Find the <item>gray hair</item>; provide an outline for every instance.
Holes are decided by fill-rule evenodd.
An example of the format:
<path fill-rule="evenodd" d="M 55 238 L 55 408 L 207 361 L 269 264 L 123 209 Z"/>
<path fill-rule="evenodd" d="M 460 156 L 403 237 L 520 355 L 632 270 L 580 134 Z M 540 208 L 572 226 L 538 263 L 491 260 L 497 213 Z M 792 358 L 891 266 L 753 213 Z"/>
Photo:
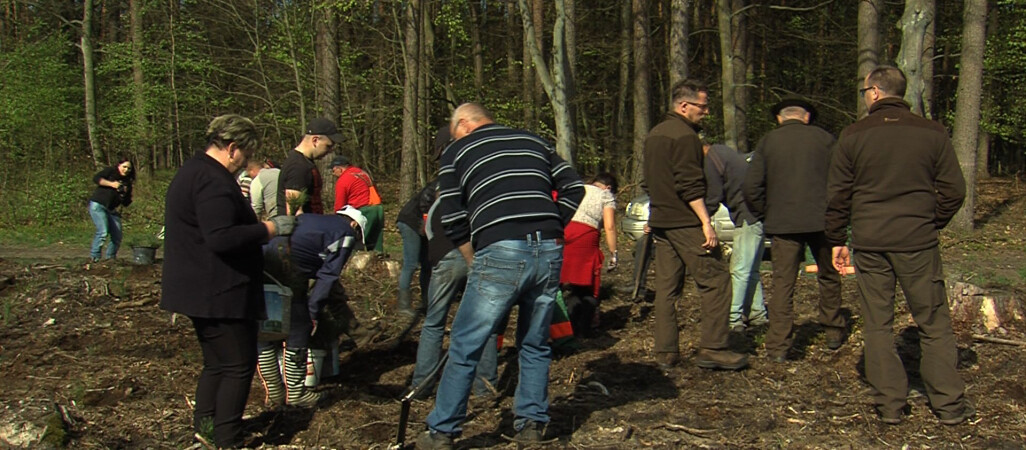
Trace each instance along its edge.
<path fill-rule="evenodd" d="M 259 145 L 260 138 L 255 125 L 249 118 L 236 114 L 226 114 L 214 118 L 208 126 L 206 134 L 207 146 L 213 145 L 223 149 L 233 142 L 237 145 L 240 151 L 250 154 L 254 153 Z"/>

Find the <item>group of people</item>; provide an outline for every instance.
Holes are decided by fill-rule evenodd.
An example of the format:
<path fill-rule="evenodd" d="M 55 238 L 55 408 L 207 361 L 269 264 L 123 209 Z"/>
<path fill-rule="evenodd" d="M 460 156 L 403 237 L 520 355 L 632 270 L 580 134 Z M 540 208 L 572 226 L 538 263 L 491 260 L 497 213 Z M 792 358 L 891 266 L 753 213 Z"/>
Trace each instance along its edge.
<path fill-rule="evenodd" d="M 909 411 L 906 374 L 893 343 L 895 284 L 900 283 L 918 329 L 922 356 L 921 370 L 931 407 L 941 423 L 956 426 L 976 414 L 957 372 L 957 352 L 944 285 L 937 234 L 962 206 L 966 185 L 946 130 L 939 124 L 913 114 L 903 99 L 907 79 L 899 69 L 881 65 L 866 76 L 860 92 L 870 114 L 842 131 L 839 140 L 812 124 L 817 109 L 803 98 L 784 99 L 771 109 L 779 126 L 764 136 L 748 159 L 726 147 L 702 145 L 699 122 L 707 115 L 709 90 L 696 81 L 683 81 L 672 88 L 671 112 L 646 136 L 642 184 L 651 197 L 648 225 L 655 240 L 655 354 L 658 365 L 667 369 L 681 362 L 675 302 L 680 296 L 686 266 L 695 280 L 701 300 L 701 335 L 694 363 L 703 368 L 737 370 L 748 366 L 747 356 L 728 348 L 729 331 L 745 332 L 745 326 L 766 324 L 765 357 L 773 363 L 786 363 L 794 334 L 793 291 L 806 246 L 815 258 L 820 292 L 818 320 L 824 331 L 826 347 L 837 351 L 845 342 L 847 325 L 841 313 L 840 274 L 854 267 L 865 340 L 866 376 L 880 421 L 897 425 Z M 727 204 L 737 228 L 729 271 L 710 219 L 710 210 L 720 203 Z M 771 241 L 773 290 L 769 299 L 762 298 L 758 272 L 764 236 Z"/>
<path fill-rule="evenodd" d="M 642 185 L 651 197 L 649 225 L 655 244 L 655 360 L 665 370 L 681 362 L 676 306 L 687 270 L 695 280 L 701 301 L 701 331 L 694 363 L 701 368 L 738 370 L 748 366 L 748 356 L 729 349 L 729 332 L 767 323 L 766 358 L 779 363 L 786 361 L 794 332 L 791 299 L 804 246 L 810 247 L 818 265 L 821 298 L 819 319 L 831 350 L 843 346 L 847 325 L 840 313 L 840 273 L 854 260 L 864 327 L 867 377 L 881 422 L 900 423 L 907 410 L 907 381 L 891 337 L 895 283 L 900 281 L 920 332 L 926 393 L 941 423 L 956 425 L 974 414 L 956 370 L 957 355 L 944 289 L 937 235 L 960 207 L 966 188 L 944 127 L 912 114 L 903 100 L 905 76 L 894 67 L 879 67 L 863 80 L 862 94 L 870 115 L 845 129 L 838 140 L 814 125 L 815 107 L 801 99 L 787 99 L 772 109 L 780 125 L 761 140 L 749 161 L 729 148 L 702 144 L 699 124 L 709 111 L 709 89 L 691 79 L 672 86 L 670 112 L 645 138 Z M 407 202 L 396 219 L 404 245 L 398 307 L 403 314 L 414 315 L 411 287 L 414 269 L 419 265 L 425 318 L 412 383 L 419 386 L 440 365 L 446 316 L 460 289 L 464 292 L 452 323 L 449 346 L 425 432 L 418 437 L 417 448 L 450 448 L 462 429 L 470 392 L 483 393 L 496 379 L 496 349 L 513 307 L 518 306 L 516 333 L 519 374 L 513 407 L 515 440 L 522 443 L 542 442 L 549 417 L 548 382 L 552 353 L 550 328 L 561 288 L 587 306 L 574 323 L 594 323 L 602 270 L 613 270 L 618 264 L 613 220 L 617 180 L 609 174 L 596 175 L 589 184 L 538 135 L 497 124 L 483 105 L 466 103 L 457 107 L 435 141 L 439 177 Z M 380 245 L 368 208 L 381 207 L 371 179 L 342 157 L 331 163 L 338 179 L 334 214 L 323 215 L 319 172 L 314 161 L 330 153 L 343 138 L 329 119 L 314 119 L 280 169 L 247 163 L 256 150 L 259 134 L 251 120 L 231 114 L 215 118 L 207 128 L 207 146 L 184 164 L 169 187 L 166 202 L 166 244 L 161 307 L 191 317 L 204 356 L 197 389 L 193 426 L 223 448 L 243 445 L 242 414 L 254 372 L 259 371 L 271 404 L 313 405 L 318 395 L 303 386 L 307 348 L 326 306 L 343 296 L 338 274 L 355 247 L 362 242 L 368 249 Z M 258 321 L 265 318 L 262 287 L 266 271 L 279 273 L 296 292 L 289 336 L 282 342 L 258 342 Z M 727 203 L 738 231 L 729 269 L 710 220 L 713 207 Z M 772 295 L 762 301 L 758 272 L 764 236 L 770 238 L 774 273 Z M 99 187 L 117 192 L 132 169 L 118 166 L 117 172 L 97 174 Z M 132 200 L 93 196 L 100 212 Z M 252 179 L 247 201 L 234 174 L 245 168 Z M 600 250 L 601 228 L 605 230 L 609 261 Z M 341 191 L 338 185 L 354 185 L 358 189 Z M 268 188 L 276 194 L 268 208 Z"/>

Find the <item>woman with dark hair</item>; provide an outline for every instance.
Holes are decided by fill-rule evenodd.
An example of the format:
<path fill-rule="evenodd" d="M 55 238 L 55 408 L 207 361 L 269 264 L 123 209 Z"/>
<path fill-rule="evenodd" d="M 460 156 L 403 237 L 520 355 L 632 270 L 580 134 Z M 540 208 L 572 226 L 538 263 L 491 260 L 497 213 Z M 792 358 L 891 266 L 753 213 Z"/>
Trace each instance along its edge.
<path fill-rule="evenodd" d="M 257 362 L 258 320 L 266 318 L 263 294 L 263 256 L 261 245 L 273 236 L 292 234 L 296 217 L 281 215 L 260 223 L 244 198 L 233 174 L 243 167 L 256 150 L 259 142 L 259 133 L 252 121 L 240 115 L 228 114 L 212 119 L 206 134 L 207 148 L 199 151 L 179 169 L 168 188 L 165 209 L 166 232 L 160 308 L 190 317 L 202 351 L 203 365 L 195 395 L 194 427 L 198 436 L 206 440 L 212 437 L 218 448 L 234 448 L 244 445 L 242 418 Z"/>
<path fill-rule="evenodd" d="M 121 215 L 116 211 L 119 206 L 129 206 L 132 201 L 132 187 L 135 177 L 135 173 L 133 165 L 129 158 L 122 156 L 116 165 L 101 170 L 93 177 L 93 181 L 97 186 L 89 200 L 89 212 L 96 229 L 92 243 L 90 253 L 92 261 L 99 261 L 101 254 L 101 248 L 105 240 L 109 237 L 110 241 L 106 249 L 105 259 L 114 259 L 123 237 Z"/>
<path fill-rule="evenodd" d="M 611 257 L 606 267 L 610 271 L 617 267 L 617 251 L 615 221 L 615 195 L 619 186 L 615 177 L 609 173 L 598 173 L 585 187 L 585 195 L 571 221 L 564 229 L 564 255 L 560 281 L 570 291 L 566 301 L 568 312 L 575 335 L 587 335 L 598 320 L 598 297 L 601 284 L 601 273 L 605 257 L 600 248 L 600 224 L 605 231 L 606 241 Z"/>

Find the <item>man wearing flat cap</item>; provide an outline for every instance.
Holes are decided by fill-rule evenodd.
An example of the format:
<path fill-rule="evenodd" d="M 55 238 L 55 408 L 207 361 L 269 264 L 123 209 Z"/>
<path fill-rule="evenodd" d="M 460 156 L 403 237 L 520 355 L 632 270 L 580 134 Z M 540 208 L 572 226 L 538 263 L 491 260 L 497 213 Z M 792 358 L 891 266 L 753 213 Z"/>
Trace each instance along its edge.
<path fill-rule="evenodd" d="M 323 214 L 323 205 L 321 197 L 322 183 L 321 175 L 313 161 L 323 157 L 332 151 L 343 138 L 332 121 L 324 118 L 315 118 L 309 122 L 303 138 L 294 150 L 289 153 L 281 168 L 278 183 L 278 196 L 277 203 L 280 209 L 284 204 L 286 213 L 294 215 L 299 212 Z M 300 198 L 305 192 L 306 198 L 300 207 L 295 208 L 285 200 Z"/>
<path fill-rule="evenodd" d="M 749 166 L 743 188 L 746 203 L 751 213 L 763 221 L 765 234 L 771 239 L 772 279 L 772 294 L 766 304 L 769 314 L 769 328 L 765 337 L 766 356 L 773 362 L 785 362 L 793 340 L 794 331 L 793 294 L 800 264 L 803 260 L 805 246 L 809 247 L 817 263 L 820 298 L 818 320 L 826 335 L 826 346 L 833 351 L 840 348 L 844 341 L 845 321 L 840 315 L 841 297 L 840 275 L 832 264 L 831 246 L 824 238 L 827 176 L 835 139 L 829 132 L 811 124 L 816 115 L 816 108 L 803 98 L 784 98 L 772 108 L 772 114 L 780 125 L 760 139 Z"/>

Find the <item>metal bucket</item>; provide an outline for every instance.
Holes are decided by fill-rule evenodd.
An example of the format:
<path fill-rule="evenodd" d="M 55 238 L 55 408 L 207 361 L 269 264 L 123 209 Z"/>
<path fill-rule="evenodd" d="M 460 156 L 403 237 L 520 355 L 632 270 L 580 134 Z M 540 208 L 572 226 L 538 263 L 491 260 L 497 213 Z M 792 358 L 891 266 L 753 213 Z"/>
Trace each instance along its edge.
<path fill-rule="evenodd" d="M 133 263 L 139 265 L 150 265 L 154 263 L 157 248 L 153 247 L 132 247 Z"/>

